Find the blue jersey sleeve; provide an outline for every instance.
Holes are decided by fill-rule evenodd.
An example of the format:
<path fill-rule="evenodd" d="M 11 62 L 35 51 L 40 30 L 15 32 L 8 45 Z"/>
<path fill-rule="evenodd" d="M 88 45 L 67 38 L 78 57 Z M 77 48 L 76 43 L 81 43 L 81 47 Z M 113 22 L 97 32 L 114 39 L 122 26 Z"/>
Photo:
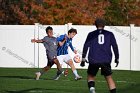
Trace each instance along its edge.
<path fill-rule="evenodd" d="M 71 42 L 70 45 L 69 45 L 72 51 L 74 51 L 74 48 Z"/>
<path fill-rule="evenodd" d="M 119 59 L 119 54 L 118 47 L 114 34 L 112 32 L 111 39 L 111 44 L 115 55 L 115 59 Z"/>
<path fill-rule="evenodd" d="M 59 35 L 61 36 L 57 37 L 57 41 L 59 42 L 64 40 L 63 39 L 65 38 L 65 35 Z"/>

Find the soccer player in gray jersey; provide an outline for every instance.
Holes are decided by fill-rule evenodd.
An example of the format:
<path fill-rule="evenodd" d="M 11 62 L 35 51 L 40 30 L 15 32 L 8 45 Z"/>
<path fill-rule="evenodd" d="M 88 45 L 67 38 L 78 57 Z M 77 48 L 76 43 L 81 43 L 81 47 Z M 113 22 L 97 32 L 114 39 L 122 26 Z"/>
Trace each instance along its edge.
<path fill-rule="evenodd" d="M 36 73 L 36 80 L 39 80 L 40 76 L 44 74 L 46 72 L 55 64 L 57 65 L 57 70 L 58 68 L 57 74 L 60 75 L 63 71 L 63 69 L 61 67 L 59 62 L 57 58 L 57 49 L 58 43 L 55 37 L 53 37 L 53 28 L 49 26 L 46 28 L 46 34 L 49 36 L 46 36 L 42 39 L 38 40 L 34 39 L 31 40 L 32 43 L 43 43 L 45 48 L 46 48 L 46 54 L 48 61 L 47 67 L 46 65 L 41 71 L 37 72 Z"/>

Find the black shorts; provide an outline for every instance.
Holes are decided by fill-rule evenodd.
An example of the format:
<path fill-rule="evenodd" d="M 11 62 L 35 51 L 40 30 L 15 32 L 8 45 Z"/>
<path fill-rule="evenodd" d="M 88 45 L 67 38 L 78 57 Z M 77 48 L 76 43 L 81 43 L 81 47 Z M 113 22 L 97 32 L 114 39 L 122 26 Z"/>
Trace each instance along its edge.
<path fill-rule="evenodd" d="M 109 63 L 106 63 L 102 64 L 89 64 L 87 72 L 89 74 L 87 75 L 96 76 L 96 75 L 98 71 L 100 67 L 101 69 L 101 75 L 108 76 L 112 74 L 111 65 Z"/>

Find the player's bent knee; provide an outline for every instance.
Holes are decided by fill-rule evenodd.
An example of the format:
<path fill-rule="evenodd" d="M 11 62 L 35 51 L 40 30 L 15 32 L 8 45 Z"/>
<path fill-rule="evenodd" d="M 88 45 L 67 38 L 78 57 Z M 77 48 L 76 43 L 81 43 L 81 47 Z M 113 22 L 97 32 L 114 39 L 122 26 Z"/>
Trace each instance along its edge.
<path fill-rule="evenodd" d="M 73 63 L 72 59 L 71 59 L 67 61 L 70 63 Z"/>
<path fill-rule="evenodd" d="M 67 62 L 69 65 L 73 65 L 73 61 L 71 59 Z"/>
<path fill-rule="evenodd" d="M 58 59 L 55 58 L 53 61 L 55 64 L 59 63 Z"/>
<path fill-rule="evenodd" d="M 106 80 L 109 81 L 113 81 L 112 75 L 108 75 L 110 76 L 105 76 Z"/>
<path fill-rule="evenodd" d="M 105 78 L 112 78 L 112 75 L 107 75 L 109 76 L 105 76 Z"/>
<path fill-rule="evenodd" d="M 88 75 L 88 80 L 95 80 L 95 76 L 92 75 Z"/>

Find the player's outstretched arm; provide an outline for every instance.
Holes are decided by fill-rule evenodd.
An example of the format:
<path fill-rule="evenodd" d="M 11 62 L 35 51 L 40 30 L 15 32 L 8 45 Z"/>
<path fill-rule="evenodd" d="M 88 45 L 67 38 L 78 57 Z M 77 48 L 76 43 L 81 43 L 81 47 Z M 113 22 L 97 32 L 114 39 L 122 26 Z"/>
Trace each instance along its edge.
<path fill-rule="evenodd" d="M 43 43 L 45 41 L 41 40 L 31 39 L 31 42 L 34 43 Z"/>

